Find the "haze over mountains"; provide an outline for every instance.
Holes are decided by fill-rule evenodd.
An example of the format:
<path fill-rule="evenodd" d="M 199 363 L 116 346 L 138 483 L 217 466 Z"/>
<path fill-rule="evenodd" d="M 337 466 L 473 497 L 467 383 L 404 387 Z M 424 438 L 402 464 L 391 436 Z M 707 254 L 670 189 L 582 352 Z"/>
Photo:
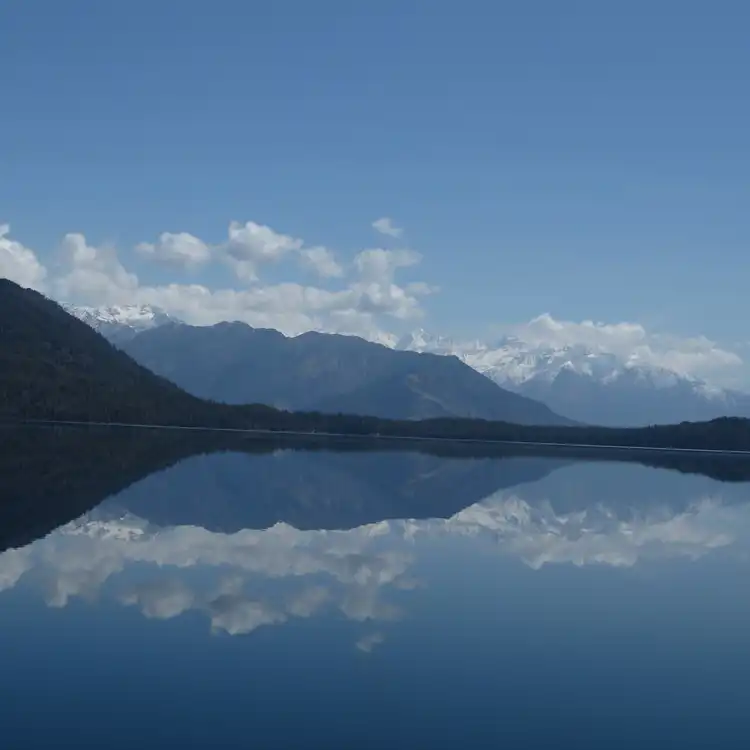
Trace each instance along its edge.
<path fill-rule="evenodd" d="M 476 341 L 460 341 L 431 335 L 420 330 L 388 342 L 393 349 L 455 356 L 505 389 L 544 403 L 554 412 L 585 423 L 618 426 L 632 426 L 708 420 L 723 416 L 750 416 L 750 395 L 734 390 L 713 386 L 702 380 L 665 368 L 630 360 L 598 347 L 579 345 L 554 346 L 525 341 L 517 337 L 503 337 L 490 344 Z M 230 401 L 242 400 L 244 384 L 221 385 L 216 378 L 209 385 L 207 376 L 186 372 L 192 367 L 215 369 L 216 364 L 198 362 L 202 357 L 188 358 L 175 352 L 153 350 L 156 341 L 166 342 L 158 334 L 139 335 L 176 321 L 158 309 L 148 307 L 82 308 L 68 306 L 69 311 L 127 350 L 138 360 L 193 392 Z M 184 345 L 183 337 L 193 336 L 204 346 L 210 346 L 212 357 L 225 345 L 232 346 L 227 328 L 216 326 L 206 329 L 213 334 L 193 334 L 175 329 L 170 333 Z M 350 338 L 306 333 L 302 338 L 309 354 L 317 347 L 329 357 L 341 347 L 355 347 Z M 340 404 L 357 410 L 380 394 L 360 394 Z M 239 353 L 221 352 L 221 360 L 232 359 L 234 367 L 241 367 Z M 295 403 L 283 390 L 279 402 Z M 422 409 L 421 414 L 440 413 Z M 331 406 L 323 400 L 321 409 Z M 266 332 L 269 342 L 273 333 Z"/>

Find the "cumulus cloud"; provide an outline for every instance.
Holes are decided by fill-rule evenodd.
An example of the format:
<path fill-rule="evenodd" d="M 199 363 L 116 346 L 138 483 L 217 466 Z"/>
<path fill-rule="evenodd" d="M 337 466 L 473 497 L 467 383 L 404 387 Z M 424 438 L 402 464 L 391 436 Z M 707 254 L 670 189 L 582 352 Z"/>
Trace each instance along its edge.
<path fill-rule="evenodd" d="M 34 252 L 17 241 L 10 239 L 10 224 L 0 224 L 0 277 L 5 277 L 24 287 L 42 291 L 47 273 Z"/>
<path fill-rule="evenodd" d="M 408 249 L 391 250 L 376 248 L 364 250 L 356 256 L 354 263 L 363 279 L 376 282 L 390 281 L 397 269 L 417 265 L 421 260 L 420 254 Z"/>
<path fill-rule="evenodd" d="M 344 274 L 344 268 L 336 261 L 332 252 L 323 246 L 317 246 L 310 248 L 302 249 L 300 253 L 303 260 L 303 264 L 310 268 L 322 278 L 341 278 Z"/>
<path fill-rule="evenodd" d="M 134 248 L 141 257 L 190 271 L 216 272 L 210 278 L 232 279 L 221 286 L 204 283 L 151 284 L 130 271 L 115 247 L 92 245 L 82 233 L 66 234 L 62 241 L 60 262 L 46 268 L 34 251 L 11 237 L 8 224 L 0 225 L 0 275 L 45 292 L 57 300 L 82 305 L 151 305 L 193 325 L 209 325 L 226 320 L 241 321 L 257 327 L 276 328 L 289 335 L 315 330 L 356 335 L 394 347 L 403 333 L 425 316 L 424 299 L 440 289 L 420 279 L 401 279 L 420 264 L 423 256 L 408 247 L 363 249 L 343 263 L 327 246 L 311 245 L 262 223 L 231 221 L 224 237 L 214 243 L 185 232 L 163 232 L 155 242 L 141 243 Z M 579 347 L 614 356 L 627 365 L 657 367 L 705 381 L 712 386 L 746 388 L 749 375 L 739 346 L 729 348 L 702 336 L 682 337 L 651 331 L 637 322 L 560 321 L 547 312 L 525 323 L 497 326 L 500 331 L 523 342 L 525 348 Z M 450 350 L 481 371 L 488 365 L 501 369 L 509 363 L 493 354 L 493 346 L 476 342 L 460 343 Z M 267 283 L 260 278 L 264 267 L 284 261 L 287 268 L 311 271 L 319 280 L 311 284 L 295 281 Z M 385 216 L 372 224 L 382 234 L 399 239 L 403 231 Z"/>
<path fill-rule="evenodd" d="M 61 300 L 74 299 L 93 305 L 127 304 L 134 301 L 139 291 L 139 279 L 135 274 L 128 272 L 120 262 L 116 250 L 112 247 L 96 247 L 88 244 L 84 235 L 77 233 L 71 233 L 64 236 L 62 244 L 63 262 L 64 272 L 52 281 L 51 289 L 56 297 Z"/>
<path fill-rule="evenodd" d="M 526 343 L 535 346 L 569 347 L 582 346 L 597 352 L 612 354 L 628 364 L 661 367 L 683 375 L 695 377 L 711 382 L 722 381 L 731 386 L 740 374 L 744 363 L 739 355 L 720 346 L 706 337 L 680 337 L 659 333 L 649 332 L 643 325 L 631 322 L 607 323 L 585 320 L 581 322 L 557 320 L 548 314 L 543 314 L 522 325 L 508 327 L 508 331 Z"/>
<path fill-rule="evenodd" d="M 373 222 L 372 226 L 377 232 L 397 239 L 402 237 L 403 233 L 403 229 L 394 224 L 391 218 L 387 217 L 382 217 Z"/>
<path fill-rule="evenodd" d="M 136 251 L 145 257 L 181 266 L 193 270 L 208 262 L 211 258 L 211 249 L 206 243 L 191 234 L 184 232 L 177 233 L 163 232 L 156 243 L 143 242 L 136 246 Z"/>
<path fill-rule="evenodd" d="M 307 246 L 303 240 L 258 223 L 232 221 L 225 240 L 213 243 L 185 232 L 163 232 L 156 241 L 137 244 L 134 251 L 143 258 L 188 270 L 215 269 L 221 279 L 229 268 L 238 284 L 212 287 L 204 283 L 149 284 L 129 270 L 115 247 L 93 245 L 80 232 L 64 235 L 54 275 L 49 273 L 34 251 L 8 238 L 9 226 L 0 226 L 0 273 L 20 283 L 41 288 L 59 301 L 88 306 L 113 305 L 151 305 L 191 324 L 208 325 L 227 320 L 242 321 L 258 327 L 274 327 L 292 336 L 310 329 L 357 335 L 390 344 L 398 338 L 387 327 L 424 316 L 421 300 L 437 288 L 420 281 L 399 282 L 396 277 L 401 270 L 418 264 L 422 256 L 408 249 L 372 249 L 360 251 L 349 263 L 341 264 L 331 249 L 320 245 Z M 260 282 L 261 267 L 287 258 L 320 278 L 318 285 L 290 281 L 271 284 Z"/>
<path fill-rule="evenodd" d="M 277 232 L 268 226 L 249 221 L 243 224 L 233 220 L 229 225 L 228 240 L 224 247 L 239 277 L 247 281 L 257 281 L 257 266 L 263 263 L 278 261 L 290 252 L 302 250 L 304 244 L 302 240 Z"/>

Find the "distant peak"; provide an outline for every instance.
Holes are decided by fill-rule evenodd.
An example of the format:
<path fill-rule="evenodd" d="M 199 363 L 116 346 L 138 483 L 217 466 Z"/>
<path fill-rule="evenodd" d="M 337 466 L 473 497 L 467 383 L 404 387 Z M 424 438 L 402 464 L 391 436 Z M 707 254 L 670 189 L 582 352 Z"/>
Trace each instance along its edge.
<path fill-rule="evenodd" d="M 157 307 L 148 305 L 79 306 L 68 303 L 60 304 L 64 310 L 88 325 L 112 341 L 119 341 L 133 337 L 139 332 L 171 324 L 178 324 L 183 322 Z"/>

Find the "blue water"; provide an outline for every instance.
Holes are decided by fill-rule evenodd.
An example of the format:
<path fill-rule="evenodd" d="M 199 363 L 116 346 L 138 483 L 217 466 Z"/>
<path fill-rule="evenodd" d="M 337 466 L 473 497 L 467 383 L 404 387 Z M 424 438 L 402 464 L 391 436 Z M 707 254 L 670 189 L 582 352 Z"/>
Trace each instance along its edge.
<path fill-rule="evenodd" d="M 143 479 L 32 544 L 0 554 L 0 741 L 9 749 L 68 747 L 85 748 L 556 748 L 738 748 L 748 746 L 747 708 L 750 704 L 750 486 L 635 465 L 562 462 L 520 458 L 503 473 L 484 462 L 398 456 L 282 453 L 262 456 L 227 454 L 195 458 Z M 430 492 L 443 516 L 430 516 Z"/>

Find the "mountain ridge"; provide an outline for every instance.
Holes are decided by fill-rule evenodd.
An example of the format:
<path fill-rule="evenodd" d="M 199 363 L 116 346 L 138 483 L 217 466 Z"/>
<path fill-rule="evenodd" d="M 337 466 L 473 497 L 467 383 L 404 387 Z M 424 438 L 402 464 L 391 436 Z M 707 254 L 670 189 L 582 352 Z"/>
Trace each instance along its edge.
<path fill-rule="evenodd" d="M 291 338 L 273 329 L 258 329 L 241 322 L 224 322 L 212 326 L 164 325 L 145 330 L 122 344 L 122 349 L 147 368 L 167 378 L 198 397 L 231 404 L 257 402 L 292 411 L 362 414 L 387 419 L 419 419 L 443 417 L 482 418 L 524 424 L 574 424 L 537 401 L 505 390 L 455 357 L 396 350 L 356 337 L 310 331 Z"/>
<path fill-rule="evenodd" d="M 32 420 L 164 426 L 228 427 L 234 430 L 290 433 L 324 440 L 333 435 L 377 441 L 381 436 L 402 441 L 420 440 L 486 443 L 494 447 L 511 444 L 617 447 L 633 454 L 632 449 L 750 452 L 750 419 L 724 418 L 703 422 L 632 428 L 612 428 L 592 426 L 526 425 L 499 420 L 448 417 L 417 420 L 395 420 L 357 414 L 325 414 L 318 412 L 289 412 L 258 403 L 236 406 L 207 401 L 188 394 L 173 383 L 144 368 L 81 321 L 66 313 L 58 304 L 37 293 L 0 278 L 0 419 L 15 424 Z M 486 387 L 495 387 L 488 379 L 477 376 Z"/>
<path fill-rule="evenodd" d="M 668 369 L 617 355 L 602 348 L 578 344 L 555 346 L 529 343 L 516 336 L 505 336 L 493 342 L 467 341 L 432 335 L 422 328 L 404 335 L 376 342 L 393 349 L 455 356 L 505 389 L 544 403 L 553 411 L 584 423 L 612 426 L 634 426 L 708 420 L 725 416 L 750 416 L 750 394 L 710 384 L 703 380 Z M 89 313 L 78 316 L 116 343 L 130 341 L 142 331 L 178 321 L 157 308 L 143 307 L 146 323 L 134 325 L 127 309 L 121 316 L 122 333 L 117 331 L 118 324 L 112 308 L 102 308 L 97 320 L 91 320 L 94 308 L 85 308 Z"/>

